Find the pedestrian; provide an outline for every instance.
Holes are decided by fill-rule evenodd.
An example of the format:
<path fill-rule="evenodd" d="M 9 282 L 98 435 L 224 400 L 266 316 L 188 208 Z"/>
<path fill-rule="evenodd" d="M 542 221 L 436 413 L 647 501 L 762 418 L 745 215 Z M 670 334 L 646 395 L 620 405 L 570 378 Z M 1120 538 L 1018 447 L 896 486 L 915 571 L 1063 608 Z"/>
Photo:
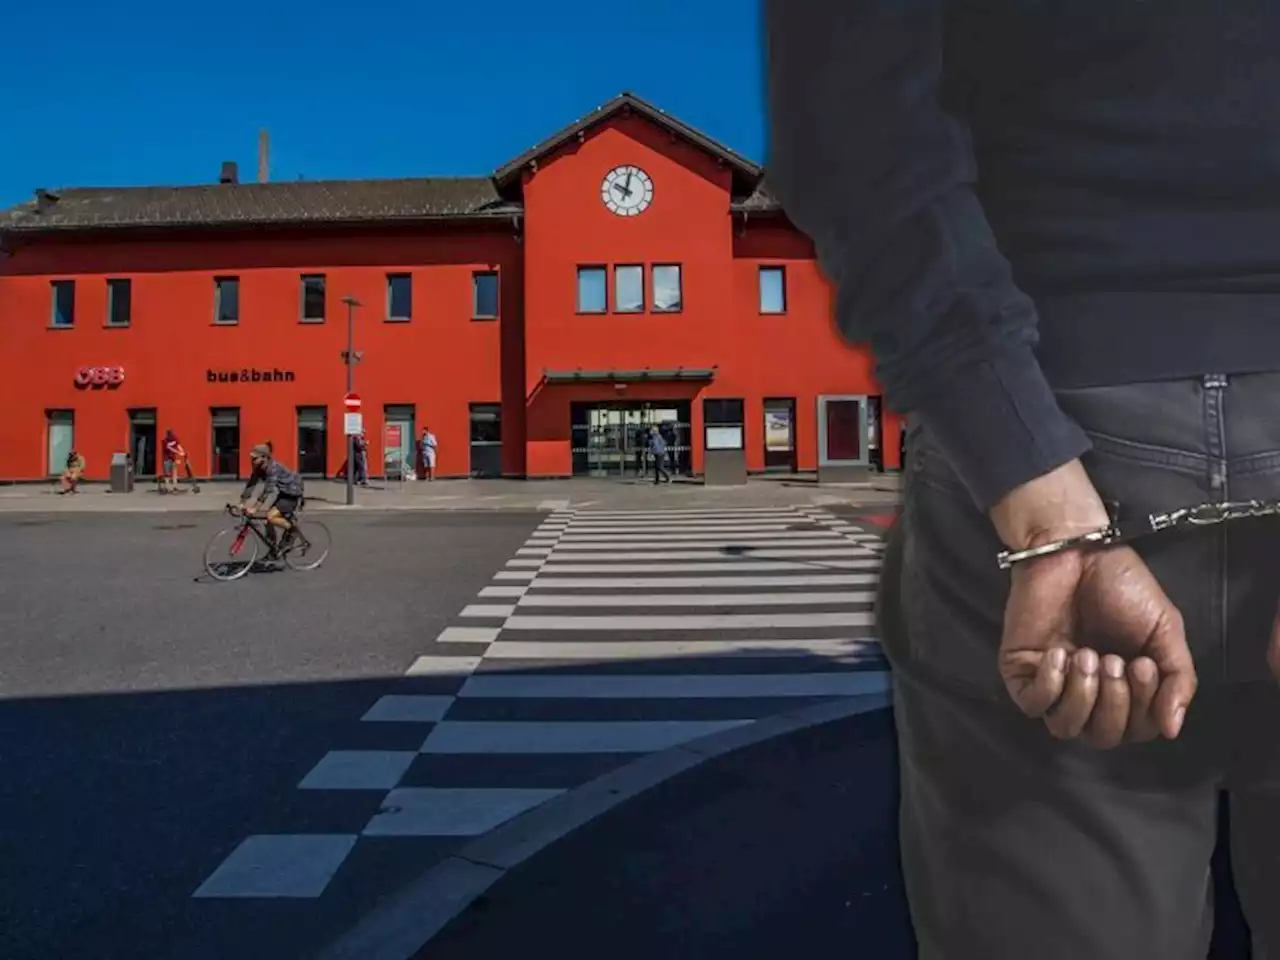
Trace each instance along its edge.
<path fill-rule="evenodd" d="M 353 438 L 353 447 L 355 455 L 355 483 L 366 487 L 368 483 L 368 458 L 367 454 L 368 448 L 367 434 L 362 432 Z"/>
<path fill-rule="evenodd" d="M 162 445 L 162 457 L 163 485 L 160 492 L 176 492 L 178 484 L 178 462 L 185 457 L 185 450 L 182 446 L 175 432 L 171 429 L 166 429 Z"/>
<path fill-rule="evenodd" d="M 649 429 L 649 451 L 652 457 L 653 466 L 654 484 L 658 484 L 664 480 L 670 484 L 671 476 L 666 468 L 667 452 L 666 442 L 657 426 L 653 425 Z"/>
<path fill-rule="evenodd" d="M 83 456 L 73 449 L 67 454 L 64 470 L 60 476 L 59 494 L 78 494 L 78 487 L 86 467 L 86 462 Z"/>
<path fill-rule="evenodd" d="M 1280 136 L 1280 6 L 1261 2 L 885 3 L 872 0 L 765 0 L 771 189 L 792 222 L 809 234 L 835 291 L 836 323 L 849 341 L 870 343 L 888 403 L 910 413 L 904 502 L 882 569 L 881 637 L 892 664 L 900 762 L 900 830 L 904 874 L 922 960 L 1187 960 L 1204 958 L 1212 924 L 1210 870 L 1219 788 L 1230 792 L 1233 870 L 1258 956 L 1280 956 L 1280 826 L 1280 690 L 1276 522 L 1247 517 L 1274 509 L 1280 487 L 1280 163 L 1259 145 Z M 1199 503 L 1259 500 L 1225 511 Z M 1149 532 L 1173 522 L 1185 533 Z"/>
<path fill-rule="evenodd" d="M 677 457 L 677 441 L 675 425 L 669 421 L 665 421 L 660 425 L 659 430 L 667 449 L 667 456 L 670 466 L 670 470 L 673 475 L 679 472 L 679 465 Z"/>
<path fill-rule="evenodd" d="M 427 480 L 432 482 L 435 478 L 436 460 L 438 442 L 435 436 L 428 427 L 424 426 L 420 446 L 424 472 Z"/>

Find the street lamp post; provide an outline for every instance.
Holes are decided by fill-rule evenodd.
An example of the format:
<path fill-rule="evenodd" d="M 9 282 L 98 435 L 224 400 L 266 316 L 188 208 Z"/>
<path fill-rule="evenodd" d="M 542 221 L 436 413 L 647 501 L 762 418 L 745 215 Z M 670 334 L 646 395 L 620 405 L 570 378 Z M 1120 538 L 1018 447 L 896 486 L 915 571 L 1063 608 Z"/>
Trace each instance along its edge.
<path fill-rule="evenodd" d="M 354 309 L 363 305 L 354 297 L 349 295 L 342 298 L 342 302 L 347 306 L 347 346 L 343 356 L 347 367 L 346 392 L 351 395 L 354 391 L 354 366 L 361 358 L 354 348 Z M 354 463 L 355 441 L 354 434 L 347 434 L 346 505 L 354 505 L 354 489 L 355 467 Z"/>

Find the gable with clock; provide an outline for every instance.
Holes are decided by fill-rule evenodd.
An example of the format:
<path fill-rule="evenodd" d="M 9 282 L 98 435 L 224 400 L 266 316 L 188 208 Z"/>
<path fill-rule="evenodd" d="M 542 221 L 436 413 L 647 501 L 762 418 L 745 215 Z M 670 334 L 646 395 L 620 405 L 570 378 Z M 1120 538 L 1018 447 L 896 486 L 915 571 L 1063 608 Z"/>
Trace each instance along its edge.
<path fill-rule="evenodd" d="M 606 208 L 616 215 L 625 217 L 634 216 L 644 212 L 651 203 L 653 195 L 653 183 L 648 174 L 635 165 L 621 165 L 610 171 L 604 178 L 601 188 L 601 198 Z"/>

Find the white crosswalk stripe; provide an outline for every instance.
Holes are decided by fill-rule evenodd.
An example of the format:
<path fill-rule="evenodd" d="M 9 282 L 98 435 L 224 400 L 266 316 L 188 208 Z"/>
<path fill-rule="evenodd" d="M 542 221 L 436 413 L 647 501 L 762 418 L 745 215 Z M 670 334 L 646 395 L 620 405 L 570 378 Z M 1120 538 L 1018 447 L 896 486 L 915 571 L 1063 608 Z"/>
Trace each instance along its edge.
<path fill-rule="evenodd" d="M 382 807 L 354 829 L 358 838 L 475 836 L 644 754 L 683 744 L 807 704 L 888 691 L 888 671 L 874 634 L 874 603 L 881 558 L 879 536 L 819 508 L 734 508 L 627 511 L 571 510 L 562 506 L 553 513 L 406 672 L 407 678 L 432 685 L 427 693 L 384 696 L 357 719 L 362 726 L 420 732 L 375 750 L 334 750 L 315 759 L 299 790 L 381 791 Z M 197 893 L 201 896 L 248 896 L 251 857 L 323 856 L 338 863 L 349 848 L 328 837 L 312 854 L 299 837 L 249 838 Z"/>

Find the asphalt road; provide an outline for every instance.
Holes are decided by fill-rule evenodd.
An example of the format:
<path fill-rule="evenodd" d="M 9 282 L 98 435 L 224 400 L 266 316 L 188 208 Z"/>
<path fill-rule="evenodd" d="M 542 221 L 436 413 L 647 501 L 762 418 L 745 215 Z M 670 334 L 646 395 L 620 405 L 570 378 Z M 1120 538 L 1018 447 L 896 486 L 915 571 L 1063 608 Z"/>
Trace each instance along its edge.
<path fill-rule="evenodd" d="M 336 746 L 359 749 L 362 737 L 387 738 L 386 725 L 354 723 L 386 693 L 433 693 L 434 678 L 404 678 L 403 673 L 526 538 L 540 514 L 490 512 L 326 515 L 336 547 L 320 571 L 254 574 L 232 585 L 199 579 L 203 543 L 221 521 L 208 514 L 0 516 L 0 878 L 0 955 L 7 960 L 61 957 L 279 960 L 307 956 L 417 869 L 433 850 L 401 840 L 395 858 L 373 861 L 376 843 L 351 856 L 319 910 L 311 900 L 224 901 L 191 899 L 192 892 L 247 834 L 346 832 L 378 810 L 381 793 L 297 790 L 317 759 Z"/>

